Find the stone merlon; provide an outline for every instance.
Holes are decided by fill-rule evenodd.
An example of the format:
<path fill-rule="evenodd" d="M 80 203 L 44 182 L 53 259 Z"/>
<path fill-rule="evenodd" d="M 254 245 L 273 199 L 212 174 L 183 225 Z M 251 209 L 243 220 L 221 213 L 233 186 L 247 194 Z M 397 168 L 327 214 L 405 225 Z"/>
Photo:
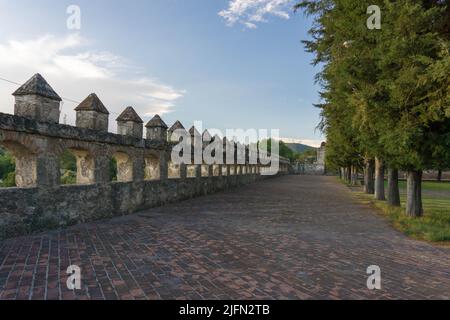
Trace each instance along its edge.
<path fill-rule="evenodd" d="M 92 93 L 75 108 L 76 114 L 76 126 L 82 128 L 86 128 L 95 130 L 106 131 L 108 130 L 109 112 L 95 93 Z"/>
<path fill-rule="evenodd" d="M 116 120 L 118 125 L 118 133 L 122 135 L 129 135 L 138 138 L 142 138 L 143 132 L 143 122 L 142 120 L 133 108 L 130 106 L 124 110 Z"/>
<path fill-rule="evenodd" d="M 95 93 L 91 93 L 88 97 L 79 104 L 74 110 L 77 111 L 93 111 L 109 115 L 108 111 L 104 105 Z"/>
<path fill-rule="evenodd" d="M 159 115 L 155 115 L 146 125 L 146 136 L 148 140 L 162 141 L 166 142 L 167 140 L 167 129 L 168 127 L 165 122 L 161 119 Z"/>
<path fill-rule="evenodd" d="M 62 101 L 61 97 L 59 96 L 47 82 L 38 72 L 30 79 L 24 84 L 15 91 L 12 95 L 14 96 L 37 95 L 58 101 Z"/>
<path fill-rule="evenodd" d="M 201 136 L 201 135 L 197 129 L 196 130 L 195 126 L 192 126 L 189 131 L 189 132 L 192 137 L 197 136 Z"/>
<path fill-rule="evenodd" d="M 184 127 L 180 121 L 176 121 L 168 131 L 168 141 L 173 142 L 179 142 L 182 138 L 182 137 L 177 130 L 183 130 L 186 132 L 187 132 Z"/>
<path fill-rule="evenodd" d="M 147 128 L 154 128 L 156 127 L 165 128 L 167 129 L 168 127 L 164 121 L 163 121 L 159 115 L 155 115 L 146 125 Z"/>
<path fill-rule="evenodd" d="M 12 94 L 15 98 L 14 113 L 15 115 L 38 121 L 54 123 L 59 123 L 61 98 L 40 74 L 36 74 Z"/>
<path fill-rule="evenodd" d="M 121 122 L 130 122 L 143 123 L 143 121 L 136 112 L 133 107 L 129 106 L 122 112 L 116 120 L 116 121 Z"/>
<path fill-rule="evenodd" d="M 181 122 L 180 121 L 176 121 L 169 130 L 169 132 L 173 132 L 180 129 L 185 129 Z"/>

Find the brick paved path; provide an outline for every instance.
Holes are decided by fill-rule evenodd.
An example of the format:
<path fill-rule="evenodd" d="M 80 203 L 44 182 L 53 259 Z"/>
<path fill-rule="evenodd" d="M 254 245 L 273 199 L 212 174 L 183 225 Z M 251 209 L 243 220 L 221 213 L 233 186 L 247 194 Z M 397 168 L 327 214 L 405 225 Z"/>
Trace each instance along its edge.
<path fill-rule="evenodd" d="M 440 248 L 409 239 L 394 230 L 370 208 L 354 202 L 348 190 L 333 178 L 323 177 L 285 176 L 227 192 L 188 201 L 121 218 L 78 226 L 65 230 L 0 242 L 0 299 L 7 299 L 176 299 L 217 299 L 282 299 L 391 298 L 395 299 L 422 298 L 450 298 L 450 248 Z M 65 270 L 71 263 L 82 267 L 82 291 L 67 291 Z M 382 290 L 373 293 L 366 288 L 366 268 L 370 265 L 379 265 L 382 270 Z"/>

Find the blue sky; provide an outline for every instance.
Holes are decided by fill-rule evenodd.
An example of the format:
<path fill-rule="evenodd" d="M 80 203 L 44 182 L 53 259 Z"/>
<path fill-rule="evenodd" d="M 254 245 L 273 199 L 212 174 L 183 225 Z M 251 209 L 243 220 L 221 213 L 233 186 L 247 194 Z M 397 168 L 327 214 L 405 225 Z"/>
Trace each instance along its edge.
<path fill-rule="evenodd" d="M 169 125 L 179 119 L 187 128 L 196 120 L 202 120 L 205 126 L 221 129 L 232 128 L 251 128 L 280 129 L 282 137 L 298 139 L 318 144 L 324 138 L 314 130 L 319 120 L 319 110 L 311 105 L 318 101 L 318 86 L 314 84 L 314 75 L 318 70 L 310 65 L 312 56 L 305 52 L 300 40 L 308 38 L 309 20 L 301 13 L 294 14 L 291 9 L 292 0 L 141 0 L 125 1 L 111 0 L 71 1 L 51 0 L 29 1 L 19 0 L 15 2 L 0 0 L 0 76 L 22 83 L 35 72 L 40 72 L 61 96 L 81 102 L 90 92 L 96 92 L 112 113 L 110 120 L 113 124 L 118 112 L 131 104 L 146 121 L 155 113 L 162 113 L 163 118 Z M 13 100 L 10 94 L 15 88 L 11 84 L 0 82 L 0 111 L 12 113 Z M 67 7 L 74 4 L 81 8 L 81 29 L 77 31 L 66 29 Z M 64 120 L 73 124 L 75 104 L 66 100 L 63 107 Z"/>

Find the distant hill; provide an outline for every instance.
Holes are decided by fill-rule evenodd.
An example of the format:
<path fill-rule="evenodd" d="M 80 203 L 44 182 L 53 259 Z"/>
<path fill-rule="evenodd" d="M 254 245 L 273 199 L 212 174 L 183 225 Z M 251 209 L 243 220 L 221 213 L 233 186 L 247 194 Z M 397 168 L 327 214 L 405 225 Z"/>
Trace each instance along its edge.
<path fill-rule="evenodd" d="M 287 146 L 292 150 L 295 152 L 300 153 L 302 153 L 308 150 L 316 150 L 318 149 L 307 145 L 306 145 L 298 143 L 286 143 L 286 147 Z"/>

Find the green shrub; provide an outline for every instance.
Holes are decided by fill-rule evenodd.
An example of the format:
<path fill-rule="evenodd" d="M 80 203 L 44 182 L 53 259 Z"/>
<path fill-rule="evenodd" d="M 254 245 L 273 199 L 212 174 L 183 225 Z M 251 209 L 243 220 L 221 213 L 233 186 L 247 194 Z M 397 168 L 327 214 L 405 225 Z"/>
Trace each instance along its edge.
<path fill-rule="evenodd" d="M 4 188 L 12 187 L 16 187 L 15 178 L 15 172 L 9 172 L 6 177 L 2 180 L 2 183 L 0 183 L 0 187 L 6 187 Z"/>
<path fill-rule="evenodd" d="M 117 162 L 115 158 L 112 158 L 110 162 L 110 181 L 117 181 Z"/>
<path fill-rule="evenodd" d="M 76 184 L 76 172 L 69 170 L 67 170 L 61 177 L 61 184 L 66 185 Z"/>
<path fill-rule="evenodd" d="M 6 180 L 9 174 L 14 172 L 15 170 L 15 165 L 14 158 L 7 152 L 0 148 L 0 180 Z"/>

